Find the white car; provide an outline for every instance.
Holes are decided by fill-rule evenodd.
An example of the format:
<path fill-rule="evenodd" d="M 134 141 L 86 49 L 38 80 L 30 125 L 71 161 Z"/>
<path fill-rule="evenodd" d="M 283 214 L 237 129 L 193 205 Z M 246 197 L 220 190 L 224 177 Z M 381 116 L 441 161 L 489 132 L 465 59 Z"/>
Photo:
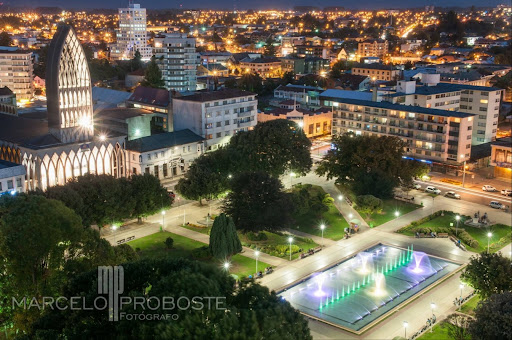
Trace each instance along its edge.
<path fill-rule="evenodd" d="M 441 194 L 441 190 L 440 190 L 433 186 L 428 186 L 425 188 L 425 192 L 435 194 L 437 195 Z"/>
<path fill-rule="evenodd" d="M 446 192 L 444 196 L 450 198 L 457 199 L 461 199 L 461 196 L 453 191 L 450 191 Z"/>
<path fill-rule="evenodd" d="M 492 192 L 496 192 L 497 190 L 496 188 L 490 185 L 484 185 L 482 188 L 483 191 Z"/>
<path fill-rule="evenodd" d="M 497 209 L 502 209 L 504 207 L 502 203 L 495 201 L 491 201 L 489 205 L 491 207 Z"/>
<path fill-rule="evenodd" d="M 420 190 L 421 189 L 421 185 L 417 183 L 414 183 L 412 187 L 414 188 L 412 189 Z"/>
<path fill-rule="evenodd" d="M 502 189 L 501 191 L 501 195 L 508 196 L 512 196 L 512 190 L 510 189 Z"/>

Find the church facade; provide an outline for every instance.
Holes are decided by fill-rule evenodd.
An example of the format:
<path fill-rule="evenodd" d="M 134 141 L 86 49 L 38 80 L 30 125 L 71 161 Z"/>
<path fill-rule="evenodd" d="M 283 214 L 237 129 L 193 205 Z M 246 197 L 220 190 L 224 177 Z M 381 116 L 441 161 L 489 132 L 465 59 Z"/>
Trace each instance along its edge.
<path fill-rule="evenodd" d="M 73 28 L 68 25 L 60 25 L 52 40 L 48 54 L 48 61 L 46 78 L 47 94 L 47 116 L 39 119 L 26 118 L 22 115 L 0 114 L 0 159 L 24 165 L 26 169 L 26 190 L 40 189 L 44 190 L 50 186 L 64 184 L 69 180 L 88 173 L 113 175 L 115 177 L 126 177 L 126 168 L 125 135 L 110 131 L 94 130 L 94 115 L 90 74 L 85 54 Z"/>

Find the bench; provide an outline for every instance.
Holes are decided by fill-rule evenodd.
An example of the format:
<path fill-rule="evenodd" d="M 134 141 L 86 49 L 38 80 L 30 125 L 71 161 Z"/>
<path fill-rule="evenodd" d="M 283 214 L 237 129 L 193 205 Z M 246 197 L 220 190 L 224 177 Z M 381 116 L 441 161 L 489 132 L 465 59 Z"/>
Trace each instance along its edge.
<path fill-rule="evenodd" d="M 414 197 L 407 197 L 399 195 L 395 195 L 394 198 L 394 199 L 402 201 L 410 202 L 414 201 Z"/>
<path fill-rule="evenodd" d="M 448 238 L 449 236 L 449 234 L 447 233 L 438 233 L 437 236 L 439 238 Z"/>
<path fill-rule="evenodd" d="M 450 241 L 455 242 L 453 243 L 458 243 L 457 239 L 455 237 L 451 236 L 449 236 Z"/>
<path fill-rule="evenodd" d="M 315 248 L 314 249 L 314 253 L 316 253 L 322 250 L 322 247 L 320 246 Z"/>

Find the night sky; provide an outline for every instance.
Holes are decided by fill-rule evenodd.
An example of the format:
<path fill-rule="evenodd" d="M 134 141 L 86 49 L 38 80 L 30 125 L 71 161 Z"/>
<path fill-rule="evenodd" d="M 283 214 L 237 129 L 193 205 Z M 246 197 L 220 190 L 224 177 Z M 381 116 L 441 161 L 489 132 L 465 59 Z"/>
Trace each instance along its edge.
<path fill-rule="evenodd" d="M 403 8 L 422 7 L 426 5 L 443 6 L 453 6 L 468 7 L 472 5 L 479 6 L 495 6 L 501 3 L 507 3 L 509 0 L 487 0 L 483 2 L 475 0 L 368 0 L 360 2 L 355 1 L 339 0 L 307 1 L 309 0 L 262 0 L 256 1 L 238 0 L 140 0 L 134 3 L 140 3 L 142 7 L 151 9 L 164 8 L 199 8 L 226 9 L 233 9 L 235 5 L 239 9 L 269 9 L 273 8 L 280 9 L 290 9 L 297 5 L 305 5 L 316 6 L 321 8 L 329 6 L 337 6 L 354 9 Z M 113 8 L 126 7 L 128 0 L 28 0 L 3 0 L 3 7 L 10 6 L 16 7 L 23 6 L 33 7 L 46 6 L 56 6 L 64 9 L 83 8 Z"/>

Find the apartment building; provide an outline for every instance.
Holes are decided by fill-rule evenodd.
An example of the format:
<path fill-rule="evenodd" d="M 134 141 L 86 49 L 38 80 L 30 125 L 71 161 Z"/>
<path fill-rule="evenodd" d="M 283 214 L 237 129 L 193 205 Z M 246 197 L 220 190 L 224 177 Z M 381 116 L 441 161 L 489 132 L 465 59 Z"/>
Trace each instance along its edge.
<path fill-rule="evenodd" d="M 391 67 L 393 66 L 388 66 L 380 64 L 367 64 L 352 68 L 352 74 L 357 75 L 366 76 L 370 77 L 374 81 L 392 81 L 398 78 L 400 74 L 400 71 Z"/>
<path fill-rule="evenodd" d="M 128 175 L 146 173 L 151 174 L 162 180 L 170 180 L 182 176 L 197 157 L 204 153 L 203 144 L 204 139 L 188 129 L 178 131 L 162 133 L 131 140 L 126 142 L 126 162 Z"/>
<path fill-rule="evenodd" d="M 165 33 L 159 35 L 154 38 L 154 52 L 159 66 L 162 72 L 162 76 L 167 90 L 173 90 L 181 92 L 186 91 L 195 91 L 197 84 L 197 67 L 200 62 L 199 55 L 196 50 L 196 39 L 192 37 L 188 37 L 187 34 L 179 33 Z"/>
<path fill-rule="evenodd" d="M 33 79 L 34 81 L 32 52 L 20 50 L 0 50 L 0 88 L 7 87 L 16 94 L 17 101 L 27 101 L 33 98 L 34 90 Z"/>
<path fill-rule="evenodd" d="M 274 108 L 272 110 L 258 113 L 258 122 L 264 122 L 277 119 L 284 119 L 296 122 L 301 127 L 308 138 L 313 138 L 331 134 L 332 114 L 331 110 L 327 108 L 321 108 L 314 111 L 297 108 L 292 109 Z"/>
<path fill-rule="evenodd" d="M 240 131 L 246 131 L 251 129 L 257 124 L 257 103 L 256 94 L 251 92 L 234 89 L 226 89 L 222 90 L 209 92 L 198 92 L 192 95 L 173 98 L 173 104 L 174 126 L 175 130 L 188 129 L 199 135 L 205 139 L 206 151 L 216 150 L 220 146 L 227 144 L 232 136 Z"/>
<path fill-rule="evenodd" d="M 440 74 L 424 74 L 422 79 L 424 86 L 416 86 L 416 82 L 412 81 L 398 81 L 396 92 L 386 95 L 383 99 L 393 103 L 418 106 L 428 108 L 457 111 L 475 114 L 472 144 L 476 145 L 493 141 L 496 137 L 500 105 L 503 89 L 462 84 L 438 83 Z"/>
<path fill-rule="evenodd" d="M 348 132 L 352 132 L 356 134 L 387 136 L 397 136 L 407 143 L 406 153 L 409 157 L 426 162 L 432 162 L 445 163 L 457 165 L 462 158 L 469 159 L 471 151 L 471 143 L 474 115 L 467 113 L 453 111 L 430 109 L 417 106 L 408 106 L 384 102 L 332 97 L 321 95 L 321 101 L 324 106 L 333 108 L 333 134 L 340 134 Z"/>
<path fill-rule="evenodd" d="M 128 8 L 119 8 L 119 27 L 116 33 L 116 44 L 112 46 L 111 53 L 111 58 L 115 60 L 125 60 L 132 59 L 136 51 L 139 51 L 143 60 L 149 60 L 152 55 L 152 47 L 148 45 L 147 33 L 146 10 L 145 8 L 141 8 L 139 4 L 134 4 L 130 1 Z"/>
<path fill-rule="evenodd" d="M 388 52 L 388 40 L 366 40 L 358 43 L 357 56 L 359 60 L 369 57 L 377 57 L 382 59 Z"/>
<path fill-rule="evenodd" d="M 274 57 L 261 57 L 257 58 L 247 58 L 240 60 L 240 68 L 243 73 L 258 73 L 261 77 L 265 78 L 269 78 L 279 76 L 281 73 L 281 62 L 278 58 Z"/>

